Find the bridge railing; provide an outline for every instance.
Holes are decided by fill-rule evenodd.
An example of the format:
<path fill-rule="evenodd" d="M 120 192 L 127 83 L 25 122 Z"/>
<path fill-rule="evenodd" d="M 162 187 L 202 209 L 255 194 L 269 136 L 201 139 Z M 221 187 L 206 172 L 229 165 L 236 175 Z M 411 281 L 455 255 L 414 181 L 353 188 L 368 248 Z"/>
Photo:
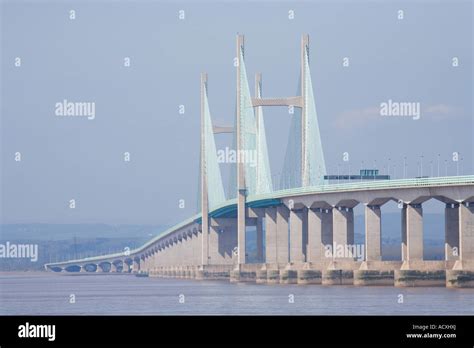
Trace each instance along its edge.
<path fill-rule="evenodd" d="M 470 175 L 468 176 L 442 177 L 404 179 L 375 181 L 365 181 L 346 183 L 334 183 L 322 185 L 296 188 L 275 191 L 269 194 L 250 196 L 247 201 L 249 202 L 266 199 L 318 193 L 339 192 L 349 191 L 370 190 L 391 189 L 398 188 L 421 187 L 427 187 L 443 185 L 453 185 L 474 184 L 474 175 Z"/>

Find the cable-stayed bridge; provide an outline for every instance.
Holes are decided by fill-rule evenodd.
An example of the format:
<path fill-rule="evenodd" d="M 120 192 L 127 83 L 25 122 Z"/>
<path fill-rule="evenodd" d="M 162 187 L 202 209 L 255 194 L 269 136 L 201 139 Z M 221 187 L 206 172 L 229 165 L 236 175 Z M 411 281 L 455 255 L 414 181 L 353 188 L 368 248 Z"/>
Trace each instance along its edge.
<path fill-rule="evenodd" d="M 375 180 L 333 184 L 326 180 L 327 174 L 320 134 L 309 61 L 309 35 L 302 36 L 299 87 L 295 96 L 264 98 L 262 91 L 262 76 L 258 73 L 255 78 L 255 94 L 251 95 L 245 63 L 244 37 L 238 34 L 236 48 L 236 98 L 237 102 L 235 127 L 216 126 L 212 123 L 207 74 L 201 74 L 201 128 L 199 213 L 165 231 L 137 249 L 120 253 L 47 264 L 44 268 L 55 271 L 106 272 L 143 272 L 151 276 L 209 279 L 229 279 L 233 281 L 251 281 L 271 283 L 306 283 L 409 286 L 418 285 L 445 285 L 455 287 L 474 287 L 474 176 L 458 176 L 379 181 Z M 294 108 L 282 174 L 278 183 L 273 182 L 268 153 L 263 108 L 281 106 Z M 445 257 L 442 261 L 423 260 L 423 204 L 431 198 L 445 203 Z M 381 236 L 382 206 L 390 201 L 396 201 L 401 211 L 401 242 L 402 258 L 398 261 L 384 261 L 382 257 Z M 217 155 L 215 135 L 228 132 L 234 136 L 236 164 L 226 197 Z M 354 241 L 354 208 L 361 203 L 365 207 L 365 243 L 357 246 Z M 247 238 L 249 228 L 256 230 L 256 258 L 248 257 Z"/>

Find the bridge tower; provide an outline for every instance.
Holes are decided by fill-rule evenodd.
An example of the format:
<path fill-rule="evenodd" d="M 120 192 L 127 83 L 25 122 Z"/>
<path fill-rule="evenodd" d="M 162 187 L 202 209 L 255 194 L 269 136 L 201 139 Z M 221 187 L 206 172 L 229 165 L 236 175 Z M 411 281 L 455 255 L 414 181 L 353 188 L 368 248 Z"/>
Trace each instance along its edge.
<path fill-rule="evenodd" d="M 316 109 L 309 62 L 309 34 L 304 34 L 301 39 L 301 124 L 301 157 L 302 161 L 301 166 L 301 186 L 305 187 L 323 184 L 326 171 L 324 155 L 323 151 L 318 119 Z"/>
<path fill-rule="evenodd" d="M 209 260 L 209 211 L 225 201 L 225 197 L 219 165 L 217 160 L 214 134 L 219 133 L 231 133 L 234 131 L 228 127 L 214 127 L 212 123 L 208 99 L 208 80 L 207 73 L 201 73 L 201 130 L 200 153 L 200 196 L 202 240 L 201 253 L 201 265 L 207 265 Z"/>
<path fill-rule="evenodd" d="M 201 225 L 202 227 L 201 265 L 207 265 L 208 261 L 208 244 L 209 222 L 208 185 L 206 166 L 206 141 L 205 143 L 206 135 L 206 112 L 205 107 L 207 91 L 207 74 L 202 72 L 201 77 L 201 128 L 200 155 L 200 161 L 201 197 L 201 211 L 202 221 Z"/>
<path fill-rule="evenodd" d="M 300 92 L 298 96 L 270 98 L 263 98 L 261 91 L 261 75 L 257 74 L 256 79 L 255 98 L 250 96 L 245 65 L 244 35 L 237 35 L 237 101 L 236 134 L 237 151 L 238 155 L 250 150 L 257 152 L 257 165 L 253 172 L 244 161 L 237 159 L 237 202 L 238 236 L 238 265 L 245 264 L 246 196 L 272 192 L 273 188 L 268 160 L 262 110 L 262 106 L 291 106 L 300 110 L 300 127 L 298 131 L 300 159 L 299 170 L 299 181 L 302 187 L 320 184 L 326 172 L 312 85 L 309 64 L 309 35 L 305 34 L 301 39 Z"/>
<path fill-rule="evenodd" d="M 244 59 L 244 35 L 237 35 L 237 84 L 237 108 L 236 131 L 237 157 L 237 161 L 236 165 L 237 169 L 237 228 L 238 234 L 237 238 L 238 244 L 238 265 L 245 264 L 246 247 L 245 246 L 246 222 L 246 209 L 245 205 L 246 201 L 246 186 L 244 168 L 244 164 L 238 155 L 244 147 L 243 144 L 242 113 L 245 107 L 242 92 L 242 79 L 246 80 L 246 76 L 241 76 L 247 72 L 243 69 Z"/>
<path fill-rule="evenodd" d="M 309 186 L 310 183 L 308 169 L 309 171 L 308 154 L 308 146 L 307 142 L 308 138 L 307 125 L 308 117 L 307 112 L 308 108 L 304 106 L 307 104 L 307 94 L 306 67 L 306 63 L 308 59 L 309 47 L 309 35 L 306 34 L 301 37 L 301 79 L 301 131 L 301 187 Z"/>

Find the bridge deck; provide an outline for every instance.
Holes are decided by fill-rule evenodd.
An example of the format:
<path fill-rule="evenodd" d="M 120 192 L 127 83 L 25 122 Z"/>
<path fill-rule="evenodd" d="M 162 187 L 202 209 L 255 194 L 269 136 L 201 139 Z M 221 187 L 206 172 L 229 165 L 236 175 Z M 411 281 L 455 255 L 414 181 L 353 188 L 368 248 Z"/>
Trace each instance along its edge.
<path fill-rule="evenodd" d="M 343 192 L 370 190 L 380 190 L 406 188 L 433 187 L 445 186 L 468 185 L 474 185 L 474 175 L 464 176 L 425 178 L 406 179 L 377 181 L 366 181 L 354 183 L 330 184 L 281 190 L 269 194 L 252 196 L 247 197 L 247 205 L 250 207 L 262 207 L 273 206 L 279 204 L 281 198 L 295 196 L 312 195 L 320 193 Z M 144 252 L 149 247 L 161 239 L 182 228 L 195 223 L 200 223 L 201 218 L 201 214 L 199 213 L 169 228 L 140 247 L 130 251 L 128 256 L 132 259 L 134 255 Z M 80 263 L 99 261 L 125 257 L 123 253 L 110 254 L 74 260 L 46 264 L 45 267 L 64 266 Z M 232 199 L 210 209 L 210 215 L 213 217 L 219 217 L 237 210 L 237 199 Z"/>

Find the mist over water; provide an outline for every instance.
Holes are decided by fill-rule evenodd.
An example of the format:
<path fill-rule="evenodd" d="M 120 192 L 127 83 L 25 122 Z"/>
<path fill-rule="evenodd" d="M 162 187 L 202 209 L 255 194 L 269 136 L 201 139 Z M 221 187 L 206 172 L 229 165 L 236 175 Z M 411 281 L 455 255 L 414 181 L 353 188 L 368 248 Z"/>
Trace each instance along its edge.
<path fill-rule="evenodd" d="M 98 275 L 35 273 L 18 273 L 14 274 L 0 274 L 0 315 L 213 315 L 243 315 L 247 314 L 270 315 L 472 315 L 474 311 L 474 289 L 423 288 L 367 287 L 306 285 L 260 285 L 249 283 L 232 284 L 226 281 L 200 281 L 183 279 L 141 278 L 130 275 Z M 75 296 L 75 303 L 70 303 L 71 295 Z M 399 295 L 403 295 L 403 303 L 399 303 Z"/>

